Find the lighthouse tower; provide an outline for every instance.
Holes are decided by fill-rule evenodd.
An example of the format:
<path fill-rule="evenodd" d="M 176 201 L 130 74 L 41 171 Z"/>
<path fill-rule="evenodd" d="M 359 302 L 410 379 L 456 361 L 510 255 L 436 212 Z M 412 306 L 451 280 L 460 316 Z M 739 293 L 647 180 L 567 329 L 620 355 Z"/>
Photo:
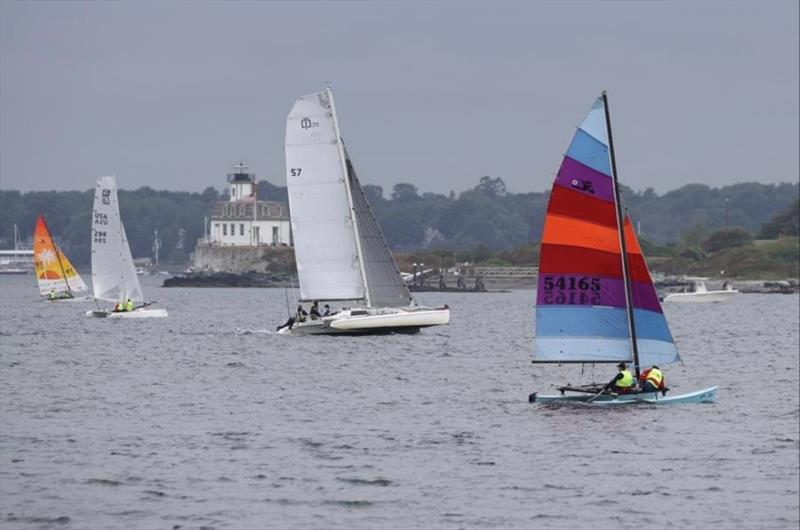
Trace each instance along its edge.
<path fill-rule="evenodd" d="M 247 166 L 240 162 L 238 165 L 234 166 L 234 173 L 228 174 L 229 190 L 229 202 L 256 200 L 256 181 L 255 174 L 247 173 Z"/>
<path fill-rule="evenodd" d="M 290 223 L 287 203 L 273 201 L 258 201 L 256 194 L 256 174 L 248 172 L 248 167 L 241 162 L 234 167 L 234 172 L 227 175 L 229 196 L 228 201 L 217 201 L 212 212 L 206 243 L 221 246 L 286 246 L 291 245 Z"/>

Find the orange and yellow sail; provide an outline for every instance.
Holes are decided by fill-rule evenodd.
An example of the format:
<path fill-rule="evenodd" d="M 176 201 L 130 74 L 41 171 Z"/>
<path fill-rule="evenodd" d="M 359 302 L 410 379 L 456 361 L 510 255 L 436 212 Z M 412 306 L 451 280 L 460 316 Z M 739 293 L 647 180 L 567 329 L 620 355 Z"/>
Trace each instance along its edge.
<path fill-rule="evenodd" d="M 44 296 L 69 297 L 79 292 L 86 291 L 88 288 L 75 269 L 63 253 L 55 244 L 43 216 L 39 215 L 36 221 L 34 236 L 34 263 L 40 294 Z"/>

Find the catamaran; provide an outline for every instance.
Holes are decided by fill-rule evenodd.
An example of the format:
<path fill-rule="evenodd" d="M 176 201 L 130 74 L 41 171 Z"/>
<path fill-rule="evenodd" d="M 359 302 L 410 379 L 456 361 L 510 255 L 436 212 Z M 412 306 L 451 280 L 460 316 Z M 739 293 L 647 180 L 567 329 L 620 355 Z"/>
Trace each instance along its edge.
<path fill-rule="evenodd" d="M 62 251 L 54 242 L 50 231 L 43 216 L 39 215 L 36 221 L 34 232 L 34 266 L 40 294 L 52 301 L 75 300 L 88 300 L 89 296 L 75 297 L 79 293 L 87 291 L 88 287 Z"/>
<path fill-rule="evenodd" d="M 632 363 L 637 381 L 642 368 L 679 362 L 680 357 L 661 307 L 648 269 L 630 219 L 622 213 L 607 95 L 604 91 L 577 130 L 555 179 L 546 213 L 540 253 L 536 314 L 536 329 L 534 363 Z M 604 389 L 604 383 L 576 386 L 562 386 L 556 395 L 529 394 L 531 403 L 578 402 L 602 406 L 642 403 L 660 404 L 710 402 L 714 400 L 717 390 L 716 386 L 680 395 L 663 395 L 659 393 L 639 393 L 617 394 Z"/>
<path fill-rule="evenodd" d="M 341 136 L 331 90 L 326 90 L 297 98 L 287 118 L 285 145 L 287 182 L 300 291 L 300 302 L 336 302 L 350 305 L 331 315 L 290 322 L 279 330 L 285 334 L 343 334 L 416 333 L 420 328 L 450 323 L 448 306 L 433 308 L 416 305 L 404 281 L 361 187 Z"/>
<path fill-rule="evenodd" d="M 117 318 L 143 318 L 166 317 L 168 312 L 164 309 L 146 309 L 151 303 L 145 304 L 142 289 L 137 276 L 125 230 L 120 216 L 115 176 L 107 176 L 99 179 L 96 185 L 92 221 L 92 280 L 95 300 L 115 303 L 115 310 L 100 309 L 87 311 L 86 316 Z M 126 310 L 129 299 L 135 307 Z"/>

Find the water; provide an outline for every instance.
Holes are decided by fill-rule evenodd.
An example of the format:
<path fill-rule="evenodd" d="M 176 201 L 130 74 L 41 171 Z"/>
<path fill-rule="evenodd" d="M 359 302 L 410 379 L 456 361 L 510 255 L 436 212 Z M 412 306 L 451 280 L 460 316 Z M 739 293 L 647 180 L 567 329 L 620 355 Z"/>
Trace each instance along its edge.
<path fill-rule="evenodd" d="M 420 301 L 451 305 L 453 324 L 409 336 L 342 338 L 280 336 L 270 333 L 286 316 L 285 292 L 280 289 L 161 289 L 161 278 L 145 278 L 145 292 L 171 311 L 168 320 L 112 321 L 82 317 L 89 304 L 39 302 L 30 276 L 0 278 L 0 527 L 5 528 L 496 528 L 797 528 L 800 441 L 798 385 L 798 295 L 742 295 L 727 304 L 665 307 L 686 366 L 666 367 L 667 382 L 677 392 L 720 384 L 717 404 L 668 407 L 640 406 L 612 409 L 531 406 L 526 401 L 528 392 L 552 390 L 554 384 L 592 380 L 589 368 L 530 365 L 533 291 L 498 294 L 426 294 Z M 597 367 L 596 380 L 611 379 L 613 366 Z"/>

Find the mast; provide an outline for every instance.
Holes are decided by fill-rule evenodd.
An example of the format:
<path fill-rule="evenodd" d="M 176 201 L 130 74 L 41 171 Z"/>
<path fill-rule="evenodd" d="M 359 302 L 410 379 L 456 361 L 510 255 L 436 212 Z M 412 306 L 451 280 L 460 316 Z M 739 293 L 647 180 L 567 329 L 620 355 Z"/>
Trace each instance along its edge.
<path fill-rule="evenodd" d="M 326 87 L 326 92 L 330 106 L 337 142 L 337 147 L 344 177 L 346 191 L 351 217 L 352 225 L 354 232 L 361 276 L 364 288 L 364 296 L 367 307 L 371 306 L 369 291 L 363 258 L 363 254 L 359 234 L 356 214 L 350 184 L 349 174 L 342 144 L 343 141 L 340 132 L 332 94 L 330 88 Z"/>
<path fill-rule="evenodd" d="M 46 222 L 43 216 L 42 221 L 47 234 L 51 241 L 55 250 L 56 256 L 60 269 L 66 285 L 67 291 L 72 297 L 73 295 L 66 273 L 64 269 L 63 264 L 60 258 L 60 251 L 58 247 L 55 243 L 53 239 L 52 235 Z"/>
<path fill-rule="evenodd" d="M 618 226 L 618 231 L 621 247 L 622 259 L 623 279 L 628 317 L 629 327 L 632 344 L 633 357 L 636 381 L 638 381 L 640 374 L 639 360 L 635 326 L 630 278 L 628 267 L 628 257 L 624 232 L 624 219 L 622 211 L 616 165 L 615 154 L 607 95 L 605 89 L 602 93 L 608 138 L 615 199 L 615 203 Z"/>

